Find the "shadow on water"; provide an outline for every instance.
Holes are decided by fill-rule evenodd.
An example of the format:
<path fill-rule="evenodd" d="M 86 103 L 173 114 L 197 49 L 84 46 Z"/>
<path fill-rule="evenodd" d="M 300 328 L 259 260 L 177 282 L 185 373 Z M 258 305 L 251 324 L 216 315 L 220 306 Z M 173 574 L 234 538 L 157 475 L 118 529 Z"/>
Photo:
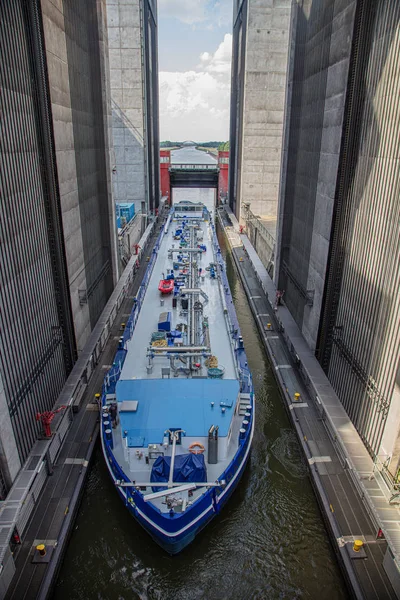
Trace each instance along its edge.
<path fill-rule="evenodd" d="M 227 255 L 227 270 L 257 394 L 255 436 L 249 464 L 237 490 L 219 517 L 212 522 L 181 555 L 169 557 L 157 546 L 128 513 L 119 499 L 104 465 L 100 447 L 97 448 L 88 484 L 54 593 L 55 600 L 96 598 L 101 600 L 142 599 L 179 600 L 214 599 L 312 599 L 326 598 L 333 600 L 348 597 L 317 506 L 297 440 L 288 420 L 269 364 L 266 358 L 242 286 Z M 221 249 L 226 256 L 224 240 L 220 234 Z"/>

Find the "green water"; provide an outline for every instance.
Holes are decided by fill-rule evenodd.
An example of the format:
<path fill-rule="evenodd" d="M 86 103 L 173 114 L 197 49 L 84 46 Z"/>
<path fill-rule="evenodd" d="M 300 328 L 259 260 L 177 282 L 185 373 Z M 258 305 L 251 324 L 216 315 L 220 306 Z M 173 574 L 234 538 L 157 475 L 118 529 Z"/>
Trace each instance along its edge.
<path fill-rule="evenodd" d="M 348 597 L 326 533 L 294 432 L 290 425 L 270 367 L 266 358 L 243 290 L 228 255 L 227 270 L 256 390 L 256 428 L 251 456 L 241 483 L 219 517 L 212 522 L 181 555 L 169 557 L 157 546 L 128 513 L 119 498 L 110 479 L 98 446 L 81 506 L 54 594 L 56 600 L 92 599 L 105 600 L 147 599 L 152 600 L 243 599 L 325 599 L 332 600 Z M 224 240 L 220 237 L 221 248 L 226 255 Z"/>

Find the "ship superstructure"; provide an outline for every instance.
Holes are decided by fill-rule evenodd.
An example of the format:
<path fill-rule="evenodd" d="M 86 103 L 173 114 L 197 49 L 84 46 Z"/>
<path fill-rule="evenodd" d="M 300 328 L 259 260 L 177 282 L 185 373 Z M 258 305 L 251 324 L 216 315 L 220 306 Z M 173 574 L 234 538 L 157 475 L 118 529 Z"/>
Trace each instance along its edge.
<path fill-rule="evenodd" d="M 251 377 L 226 275 L 224 262 L 209 213 L 203 204 L 184 202 L 174 206 L 156 244 L 112 367 L 105 379 L 102 398 L 102 442 L 107 464 L 118 491 L 130 511 L 160 545 L 173 554 L 182 550 L 220 509 L 235 488 L 243 471 L 249 454 L 254 425 L 254 403 Z"/>

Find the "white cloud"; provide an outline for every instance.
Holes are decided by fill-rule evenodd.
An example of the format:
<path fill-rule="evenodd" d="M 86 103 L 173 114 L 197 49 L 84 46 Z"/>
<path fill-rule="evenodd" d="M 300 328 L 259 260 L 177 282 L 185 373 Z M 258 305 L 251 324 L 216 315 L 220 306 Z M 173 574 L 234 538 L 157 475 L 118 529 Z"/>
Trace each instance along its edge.
<path fill-rule="evenodd" d="M 231 67 L 232 45 L 232 34 L 225 34 L 224 40 L 213 55 L 205 52 L 200 55 L 200 58 L 206 71 L 212 73 L 221 73 L 230 75 Z"/>
<path fill-rule="evenodd" d="M 201 62 L 197 71 L 177 72 L 159 72 L 160 91 L 160 130 L 161 140 L 169 139 L 174 140 L 192 139 L 196 141 L 221 140 L 227 140 L 229 135 L 230 71 L 232 39 L 231 34 L 226 34 L 224 40 L 213 55 L 204 51 L 200 56 Z"/>

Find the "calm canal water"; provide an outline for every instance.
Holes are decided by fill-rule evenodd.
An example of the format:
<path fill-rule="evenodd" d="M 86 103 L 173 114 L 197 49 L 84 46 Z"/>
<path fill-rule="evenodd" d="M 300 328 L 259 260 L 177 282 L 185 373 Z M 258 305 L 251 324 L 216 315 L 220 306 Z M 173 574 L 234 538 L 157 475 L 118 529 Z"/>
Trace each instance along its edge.
<path fill-rule="evenodd" d="M 99 446 L 96 451 L 89 479 L 54 594 L 55 600 L 95 599 L 102 600 L 187 600 L 323 599 L 334 600 L 348 597 L 326 533 L 294 432 L 289 423 L 271 369 L 267 360 L 243 289 L 226 252 L 224 240 L 220 233 L 220 245 L 227 259 L 227 270 L 256 390 L 256 430 L 249 464 L 238 488 L 220 516 L 211 523 L 181 555 L 169 557 L 157 546 L 128 513 L 117 495 L 104 464 Z M 214 190 L 179 190 L 180 198 L 199 199 L 211 206 L 214 199 Z"/>
<path fill-rule="evenodd" d="M 217 163 L 216 159 L 211 155 L 205 152 L 197 150 L 193 147 L 186 147 L 171 152 L 171 162 L 178 164 L 202 164 Z"/>

